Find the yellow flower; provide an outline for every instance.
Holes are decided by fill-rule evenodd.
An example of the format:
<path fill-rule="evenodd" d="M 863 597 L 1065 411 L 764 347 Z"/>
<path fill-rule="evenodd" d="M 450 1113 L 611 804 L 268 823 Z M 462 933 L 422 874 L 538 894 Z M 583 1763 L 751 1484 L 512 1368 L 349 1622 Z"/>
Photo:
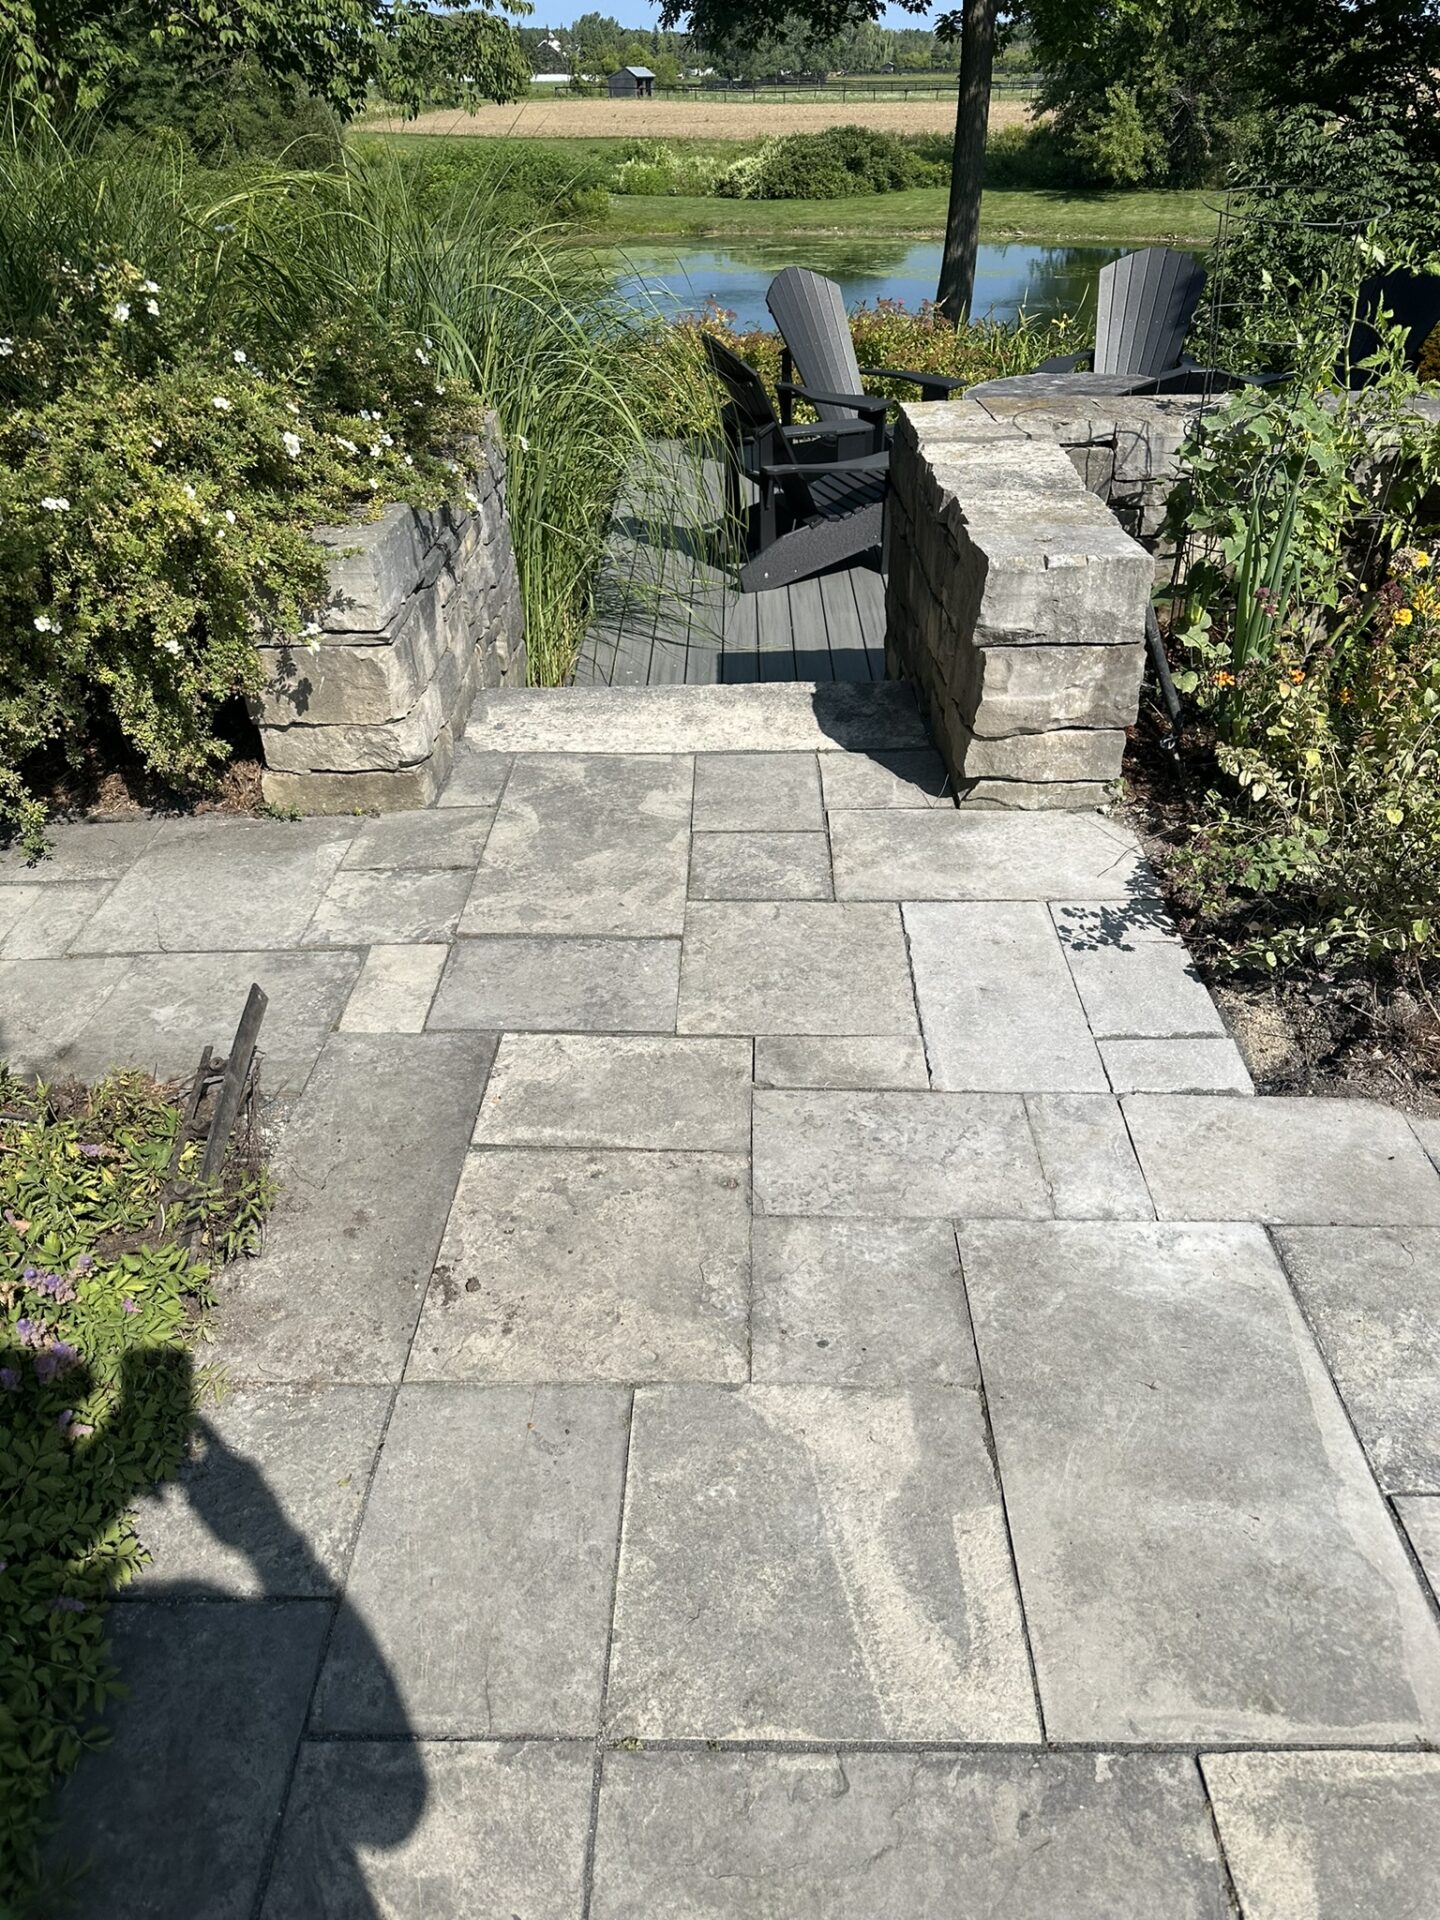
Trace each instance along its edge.
<path fill-rule="evenodd" d="M 1223 687 L 1228 687 L 1236 685 L 1236 677 L 1233 673 L 1221 670 L 1216 672 L 1214 678 L 1216 686 Z"/>
<path fill-rule="evenodd" d="M 1297 687 L 1303 684 L 1306 677 L 1304 671 L 1298 668 L 1293 668 L 1289 670 L 1289 678 L 1291 683 Z"/>
<path fill-rule="evenodd" d="M 1344 687 L 1340 689 L 1338 698 L 1341 705 L 1350 705 L 1354 697 L 1349 687 Z"/>
<path fill-rule="evenodd" d="M 1414 568 L 1419 569 L 1429 568 L 1431 562 L 1431 555 L 1427 552 L 1420 550 L 1416 550 L 1411 553 L 1411 563 Z"/>
<path fill-rule="evenodd" d="M 1401 607 L 1396 610 L 1393 616 L 1394 625 L 1407 626 L 1413 622 L 1413 613 L 1409 607 Z"/>

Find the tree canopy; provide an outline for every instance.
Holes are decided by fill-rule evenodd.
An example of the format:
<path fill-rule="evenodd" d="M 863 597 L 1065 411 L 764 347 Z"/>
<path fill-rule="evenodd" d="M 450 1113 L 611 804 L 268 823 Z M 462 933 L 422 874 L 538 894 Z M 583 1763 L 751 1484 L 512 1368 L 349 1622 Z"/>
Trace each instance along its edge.
<path fill-rule="evenodd" d="M 116 86 L 142 60 L 145 48 L 190 48 L 236 60 L 252 59 L 267 77 L 329 103 L 342 118 L 354 113 L 377 82 L 399 106 L 415 110 L 446 74 L 466 74 L 477 98 L 515 99 L 528 83 L 528 69 L 513 28 L 495 13 L 495 0 L 465 0 L 445 13 L 432 12 L 419 0 L 0 0 L 0 85 L 13 112 L 47 118 L 104 107 Z"/>

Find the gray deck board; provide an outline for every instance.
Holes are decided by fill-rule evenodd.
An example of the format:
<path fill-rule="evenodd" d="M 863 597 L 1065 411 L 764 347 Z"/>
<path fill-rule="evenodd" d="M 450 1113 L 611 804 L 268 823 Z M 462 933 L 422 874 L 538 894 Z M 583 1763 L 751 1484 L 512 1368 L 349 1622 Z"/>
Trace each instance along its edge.
<path fill-rule="evenodd" d="M 883 676 L 884 590 L 879 574 L 856 568 L 757 594 L 739 594 L 718 533 L 723 499 L 723 474 L 713 459 L 697 463 L 676 445 L 655 446 L 646 469 L 631 475 L 616 502 L 592 617 L 573 672 L 579 685 L 712 684 L 722 682 L 863 680 Z"/>

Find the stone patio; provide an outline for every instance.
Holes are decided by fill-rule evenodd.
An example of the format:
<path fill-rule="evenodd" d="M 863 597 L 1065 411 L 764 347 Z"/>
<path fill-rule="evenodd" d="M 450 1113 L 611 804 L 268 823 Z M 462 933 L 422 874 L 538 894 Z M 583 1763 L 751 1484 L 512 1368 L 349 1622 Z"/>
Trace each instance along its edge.
<path fill-rule="evenodd" d="M 971 1920 L 1432 1920 L 1440 1904 L 1440 1314 L 1440 1130 L 1375 1104 L 1258 1097 L 1123 825 L 1102 815 L 957 812 L 903 689 L 795 686 L 496 696 L 473 721 L 438 809 L 380 819 L 141 821 L 63 829 L 45 866 L 0 861 L 0 1053 L 36 1072 L 94 1074 L 113 1061 L 188 1072 L 205 1041 L 224 1049 L 252 978 L 271 996 L 262 1043 L 283 1187 L 263 1256 L 226 1272 L 215 1353 L 230 1381 L 185 1471 L 141 1515 L 156 1561 L 111 1616 L 131 1698 L 62 1799 L 62 1845 L 93 1863 L 75 1911 L 107 1920 Z"/>

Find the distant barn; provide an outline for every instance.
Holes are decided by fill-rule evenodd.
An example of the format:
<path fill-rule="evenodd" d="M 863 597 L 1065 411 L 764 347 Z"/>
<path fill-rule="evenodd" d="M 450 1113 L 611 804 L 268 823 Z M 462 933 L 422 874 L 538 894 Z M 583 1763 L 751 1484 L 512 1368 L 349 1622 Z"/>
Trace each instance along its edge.
<path fill-rule="evenodd" d="M 655 76 L 652 71 L 641 66 L 628 66 L 608 76 L 607 86 L 611 97 L 648 98 L 653 96 Z"/>

